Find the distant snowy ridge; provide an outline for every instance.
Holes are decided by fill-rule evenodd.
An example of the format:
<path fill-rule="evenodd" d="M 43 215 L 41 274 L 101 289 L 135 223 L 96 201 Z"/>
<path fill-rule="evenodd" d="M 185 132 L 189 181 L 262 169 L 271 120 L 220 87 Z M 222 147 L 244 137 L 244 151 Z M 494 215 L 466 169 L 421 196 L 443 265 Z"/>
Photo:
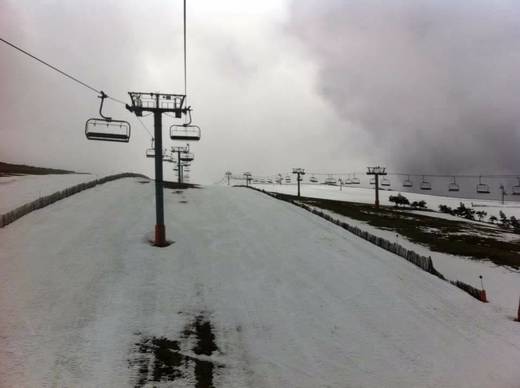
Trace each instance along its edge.
<path fill-rule="evenodd" d="M 125 178 L 142 178 L 149 179 L 147 176 L 135 173 L 120 173 L 93 180 L 88 182 L 78 184 L 46 196 L 42 197 L 18 207 L 15 209 L 0 216 L 0 226 L 2 228 L 29 213 L 33 211 L 47 206 L 55 202 L 90 188 L 115 180 Z"/>

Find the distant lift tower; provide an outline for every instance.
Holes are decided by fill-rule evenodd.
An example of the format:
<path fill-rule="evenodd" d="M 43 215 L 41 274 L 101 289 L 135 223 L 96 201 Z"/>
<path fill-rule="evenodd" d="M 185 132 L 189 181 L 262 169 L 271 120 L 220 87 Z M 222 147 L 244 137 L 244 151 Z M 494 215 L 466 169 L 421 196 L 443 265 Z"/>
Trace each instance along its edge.
<path fill-rule="evenodd" d="M 189 145 L 188 145 L 184 147 L 180 146 L 173 146 L 171 149 L 172 153 L 176 153 L 177 155 L 178 178 L 178 182 L 179 184 L 183 183 L 182 181 L 184 162 L 188 161 L 188 162 L 193 160 L 193 156 L 194 155 L 189 152 Z"/>
<path fill-rule="evenodd" d="M 230 185 L 230 181 L 232 174 L 232 172 L 228 171 L 226 171 L 225 175 L 227 179 L 227 183 L 228 187 Z"/>
<path fill-rule="evenodd" d="M 367 167 L 368 171 L 367 170 L 367 175 L 374 175 L 375 181 L 375 204 L 376 208 L 379 208 L 379 175 L 383 176 L 387 175 L 386 171 L 386 168 L 378 166 L 374 167 Z"/>
<path fill-rule="evenodd" d="M 155 157 L 155 181 L 156 203 L 156 215 L 155 238 L 154 245 L 161 247 L 168 245 L 166 241 L 166 234 L 164 222 L 164 206 L 163 183 L 162 136 L 162 113 L 173 113 L 176 118 L 181 118 L 182 114 L 186 114 L 190 111 L 190 107 L 184 107 L 185 95 L 175 94 L 135 92 L 129 92 L 132 104 L 131 106 L 126 105 L 126 108 L 137 116 L 142 118 L 143 112 L 151 112 L 154 116 L 154 135 Z"/>
<path fill-rule="evenodd" d="M 246 180 L 246 186 L 249 186 L 249 184 L 252 178 L 252 174 L 249 172 L 244 172 L 243 174 Z"/>
<path fill-rule="evenodd" d="M 292 173 L 297 175 L 297 196 L 300 197 L 300 183 L 303 179 L 302 176 L 305 175 L 305 170 L 301 168 L 293 168 Z"/>

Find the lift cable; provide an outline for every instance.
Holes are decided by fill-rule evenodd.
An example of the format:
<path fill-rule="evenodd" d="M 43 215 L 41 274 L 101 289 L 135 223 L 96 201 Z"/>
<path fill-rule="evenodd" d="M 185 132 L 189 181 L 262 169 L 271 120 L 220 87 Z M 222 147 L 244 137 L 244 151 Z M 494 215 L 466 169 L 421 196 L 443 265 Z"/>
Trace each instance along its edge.
<path fill-rule="evenodd" d="M 87 88 L 99 95 L 105 93 L 99 90 L 71 75 L 65 72 L 43 60 L 39 58 L 25 50 L 10 42 L 0 37 L 0 41 L 1 41 L 15 49 L 30 57 L 48 67 L 66 77 Z M 106 97 L 114 101 L 123 105 L 126 105 L 126 103 L 119 99 L 106 95 Z M 141 120 L 139 120 L 148 133 L 151 135 L 151 133 Z"/>
<path fill-rule="evenodd" d="M 478 177 L 487 178 L 516 178 L 520 176 L 520 174 L 475 174 L 471 175 L 467 174 L 429 174 L 415 173 L 393 172 L 388 172 L 387 175 L 398 176 L 420 177 L 445 178 L 480 178 Z M 366 173 L 366 171 L 351 171 L 349 172 L 308 172 L 308 174 L 319 176 L 329 175 L 342 176 L 342 175 L 357 174 L 362 175 Z M 287 174 L 291 174 L 288 171 Z"/>
<path fill-rule="evenodd" d="M 136 116 L 137 119 L 143 128 L 147 131 L 151 138 L 152 140 L 154 137 L 153 135 L 143 122 L 140 117 Z"/>
<path fill-rule="evenodd" d="M 183 3 L 183 37 L 184 43 L 183 41 L 184 47 L 184 91 L 186 103 L 187 105 L 187 43 L 186 22 L 186 0 L 184 0 Z"/>

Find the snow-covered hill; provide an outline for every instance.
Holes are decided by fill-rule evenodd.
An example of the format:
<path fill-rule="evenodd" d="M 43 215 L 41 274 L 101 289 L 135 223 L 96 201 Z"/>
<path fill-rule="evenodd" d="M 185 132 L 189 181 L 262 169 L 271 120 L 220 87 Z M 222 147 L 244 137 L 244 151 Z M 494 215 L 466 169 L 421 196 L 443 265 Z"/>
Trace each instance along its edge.
<path fill-rule="evenodd" d="M 165 192 L 167 236 L 176 242 L 167 248 L 154 248 L 145 241 L 154 225 L 153 185 L 126 178 L 88 190 L 32 213 L 0 230 L 0 387 L 76 386 L 87 387 L 143 386 L 156 378 L 156 386 L 193 387 L 206 381 L 217 387 L 517 387 L 520 380 L 520 326 L 493 308 L 404 261 L 299 208 L 247 189 L 220 187 Z"/>

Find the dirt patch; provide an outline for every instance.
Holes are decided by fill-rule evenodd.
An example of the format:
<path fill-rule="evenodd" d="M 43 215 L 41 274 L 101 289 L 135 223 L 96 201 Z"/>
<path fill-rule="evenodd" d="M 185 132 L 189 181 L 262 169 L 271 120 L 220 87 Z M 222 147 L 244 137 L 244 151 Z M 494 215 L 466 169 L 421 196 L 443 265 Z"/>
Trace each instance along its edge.
<path fill-rule="evenodd" d="M 150 383 L 165 383 L 183 379 L 187 381 L 194 381 L 194 388 L 215 388 L 213 380 L 215 369 L 220 369 L 224 366 L 211 360 L 211 356 L 215 353 L 220 353 L 217 346 L 213 326 L 206 314 L 202 313 L 191 319 L 184 328 L 179 339 L 173 340 L 164 337 L 144 336 L 140 333 L 135 334 L 141 338 L 134 345 L 129 363 L 130 368 L 135 371 L 135 387 L 143 387 Z"/>

